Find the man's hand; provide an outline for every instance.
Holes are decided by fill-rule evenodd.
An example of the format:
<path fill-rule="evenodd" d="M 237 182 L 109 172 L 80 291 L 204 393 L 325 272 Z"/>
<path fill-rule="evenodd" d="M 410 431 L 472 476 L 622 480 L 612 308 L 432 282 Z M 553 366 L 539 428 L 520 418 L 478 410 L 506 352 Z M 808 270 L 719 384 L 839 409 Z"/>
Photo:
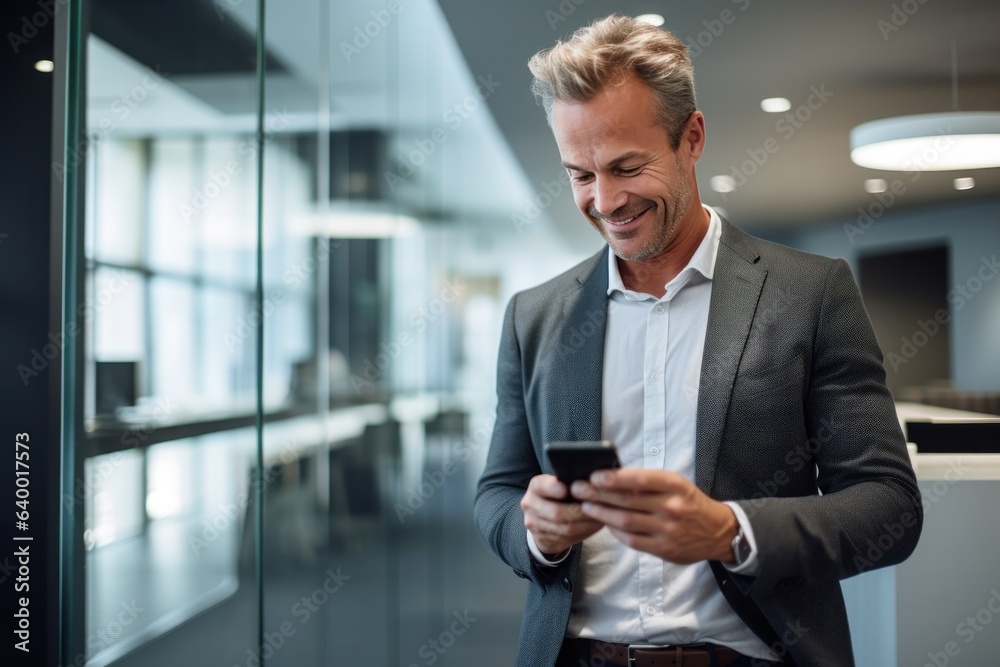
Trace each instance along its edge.
<path fill-rule="evenodd" d="M 593 474 L 589 482 L 574 482 L 572 490 L 574 497 L 584 500 L 582 512 L 596 521 L 605 524 L 616 538 L 628 546 L 675 563 L 686 564 L 707 560 L 733 562 L 731 543 L 738 530 L 738 521 L 730 507 L 709 497 L 683 475 L 669 471 L 632 468 L 613 471 L 600 471 Z"/>
<path fill-rule="evenodd" d="M 532 478 L 520 503 L 524 513 L 524 523 L 539 550 L 545 554 L 557 555 L 598 531 L 603 526 L 601 522 L 588 517 L 582 512 L 580 503 L 567 503 L 559 500 L 566 497 L 568 490 L 555 476 L 542 474 Z"/>

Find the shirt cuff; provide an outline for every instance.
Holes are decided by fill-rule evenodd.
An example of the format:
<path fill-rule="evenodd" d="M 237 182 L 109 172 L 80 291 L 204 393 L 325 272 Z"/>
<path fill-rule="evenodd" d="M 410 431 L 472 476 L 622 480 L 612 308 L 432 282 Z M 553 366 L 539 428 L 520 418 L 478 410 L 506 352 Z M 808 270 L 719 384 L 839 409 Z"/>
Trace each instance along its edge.
<path fill-rule="evenodd" d="M 756 576 L 759 572 L 759 564 L 758 555 L 755 538 L 750 522 L 742 507 L 735 502 L 725 501 L 725 504 L 732 509 L 737 519 L 739 525 L 750 548 L 750 552 L 748 557 L 740 566 L 730 564 L 723 562 L 723 566 L 731 572 L 748 576 Z"/>
<path fill-rule="evenodd" d="M 559 564 L 567 558 L 570 552 L 570 548 L 566 550 L 555 559 L 551 560 L 544 555 L 538 548 L 534 541 L 531 532 L 526 530 L 527 540 L 529 550 L 536 562 L 540 565 L 549 567 L 553 567 Z"/>

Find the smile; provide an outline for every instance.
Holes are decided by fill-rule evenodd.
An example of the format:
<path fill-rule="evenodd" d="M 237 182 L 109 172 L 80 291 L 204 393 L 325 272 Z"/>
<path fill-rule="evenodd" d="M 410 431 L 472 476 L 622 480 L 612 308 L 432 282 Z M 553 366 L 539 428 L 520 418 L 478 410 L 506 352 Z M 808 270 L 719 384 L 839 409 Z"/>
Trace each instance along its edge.
<path fill-rule="evenodd" d="M 637 220 L 643 217 L 644 215 L 649 209 L 648 208 L 633 216 L 622 220 L 613 220 L 605 218 L 604 220 L 608 225 L 619 228 L 628 226 Z"/>

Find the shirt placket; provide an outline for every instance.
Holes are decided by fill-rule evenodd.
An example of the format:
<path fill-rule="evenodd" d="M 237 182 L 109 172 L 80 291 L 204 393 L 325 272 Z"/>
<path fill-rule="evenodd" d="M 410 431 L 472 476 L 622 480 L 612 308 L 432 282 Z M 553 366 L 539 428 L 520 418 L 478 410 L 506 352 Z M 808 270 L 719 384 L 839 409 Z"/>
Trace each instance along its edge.
<path fill-rule="evenodd" d="M 663 469 L 666 425 L 666 385 L 665 368 L 667 353 L 669 326 L 669 302 L 655 300 L 649 309 L 646 318 L 646 329 L 643 372 L 643 387 L 644 401 L 642 438 L 643 444 L 643 467 L 649 469 Z M 641 552 L 639 559 L 640 618 L 642 622 L 644 634 L 648 637 L 656 632 L 655 619 L 663 614 L 664 587 L 662 562 L 658 557 Z"/>

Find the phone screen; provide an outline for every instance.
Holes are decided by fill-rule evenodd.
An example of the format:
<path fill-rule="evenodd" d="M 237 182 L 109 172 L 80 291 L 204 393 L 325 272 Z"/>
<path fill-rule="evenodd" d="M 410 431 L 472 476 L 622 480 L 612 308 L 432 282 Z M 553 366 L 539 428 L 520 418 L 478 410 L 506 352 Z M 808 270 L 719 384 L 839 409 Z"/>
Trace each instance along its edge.
<path fill-rule="evenodd" d="M 620 464 L 614 444 L 609 441 L 563 441 L 548 443 L 545 448 L 546 454 L 557 478 L 568 487 L 576 480 L 588 480 L 591 474 L 597 470 L 619 468 Z M 575 500 L 570 497 L 566 501 Z"/>

